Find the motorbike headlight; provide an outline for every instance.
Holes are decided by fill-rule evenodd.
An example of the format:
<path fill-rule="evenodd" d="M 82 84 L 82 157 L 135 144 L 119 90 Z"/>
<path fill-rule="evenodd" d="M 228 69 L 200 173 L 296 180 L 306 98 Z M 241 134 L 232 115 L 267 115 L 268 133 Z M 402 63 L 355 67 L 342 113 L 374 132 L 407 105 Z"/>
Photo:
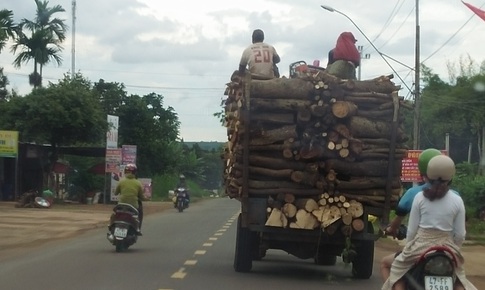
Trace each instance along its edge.
<path fill-rule="evenodd" d="M 453 272 L 453 265 L 452 260 L 445 256 L 437 256 L 430 258 L 426 263 L 424 269 L 425 273 L 427 273 L 431 275 L 435 275 L 442 276 L 451 275 Z"/>

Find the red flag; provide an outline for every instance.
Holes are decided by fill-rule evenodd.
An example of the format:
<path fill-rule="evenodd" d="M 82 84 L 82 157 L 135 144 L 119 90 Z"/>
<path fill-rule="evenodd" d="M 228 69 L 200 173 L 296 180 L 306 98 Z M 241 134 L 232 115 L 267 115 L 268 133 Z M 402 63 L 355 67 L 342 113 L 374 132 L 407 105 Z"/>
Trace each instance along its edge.
<path fill-rule="evenodd" d="M 485 21 L 485 11 L 478 8 L 474 6 L 463 1 L 462 0 L 463 4 L 464 4 L 478 16 L 483 20 Z"/>

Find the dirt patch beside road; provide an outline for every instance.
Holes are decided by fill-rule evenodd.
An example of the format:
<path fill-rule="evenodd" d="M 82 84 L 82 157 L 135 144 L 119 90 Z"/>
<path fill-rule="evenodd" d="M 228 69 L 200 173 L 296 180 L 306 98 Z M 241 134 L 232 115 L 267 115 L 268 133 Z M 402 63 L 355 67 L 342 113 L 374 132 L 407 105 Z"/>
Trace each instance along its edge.
<path fill-rule="evenodd" d="M 73 237 L 89 230 L 101 227 L 107 227 L 110 215 L 114 205 L 110 204 L 96 204 L 92 205 L 78 204 L 54 204 L 50 209 L 28 208 L 15 208 L 15 203 L 11 202 L 0 202 L 0 257 L 21 252 L 27 249 L 37 247 L 50 242 Z M 144 202 L 144 216 L 148 215 L 174 207 L 171 202 Z"/>

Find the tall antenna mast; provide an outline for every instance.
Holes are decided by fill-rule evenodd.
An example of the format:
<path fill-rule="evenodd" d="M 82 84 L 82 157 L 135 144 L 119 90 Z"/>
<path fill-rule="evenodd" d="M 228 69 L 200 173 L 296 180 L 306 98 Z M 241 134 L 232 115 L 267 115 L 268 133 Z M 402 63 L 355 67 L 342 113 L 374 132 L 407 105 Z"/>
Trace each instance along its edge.
<path fill-rule="evenodd" d="M 72 0 L 72 36 L 71 55 L 71 76 L 74 77 L 75 73 L 75 33 L 76 13 L 76 0 Z"/>

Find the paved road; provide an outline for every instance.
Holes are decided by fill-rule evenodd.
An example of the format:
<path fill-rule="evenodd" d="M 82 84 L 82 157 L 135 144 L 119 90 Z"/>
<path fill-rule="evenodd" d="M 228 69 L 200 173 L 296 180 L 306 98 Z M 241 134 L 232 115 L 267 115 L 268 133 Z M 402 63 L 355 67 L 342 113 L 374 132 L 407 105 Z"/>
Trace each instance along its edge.
<path fill-rule="evenodd" d="M 381 284 L 376 263 L 373 277 L 368 280 L 353 280 L 349 269 L 340 263 L 332 267 L 315 266 L 312 260 L 300 260 L 281 251 L 270 250 L 264 259 L 253 263 L 253 270 L 249 273 L 236 273 L 233 269 L 236 221 L 239 205 L 238 201 L 222 198 L 194 204 L 185 212 L 179 213 L 172 209 L 147 216 L 144 226 L 144 235 L 134 246 L 124 253 L 116 253 L 113 246 L 105 239 L 106 232 L 103 228 L 92 230 L 78 237 L 47 245 L 41 248 L 33 249 L 27 253 L 0 260 L 0 289 L 23 289 L 145 289 L 149 290 L 168 289 L 180 290 L 187 289 L 282 289 L 356 289 L 379 289 Z M 376 261 L 387 251 L 376 251 Z"/>

